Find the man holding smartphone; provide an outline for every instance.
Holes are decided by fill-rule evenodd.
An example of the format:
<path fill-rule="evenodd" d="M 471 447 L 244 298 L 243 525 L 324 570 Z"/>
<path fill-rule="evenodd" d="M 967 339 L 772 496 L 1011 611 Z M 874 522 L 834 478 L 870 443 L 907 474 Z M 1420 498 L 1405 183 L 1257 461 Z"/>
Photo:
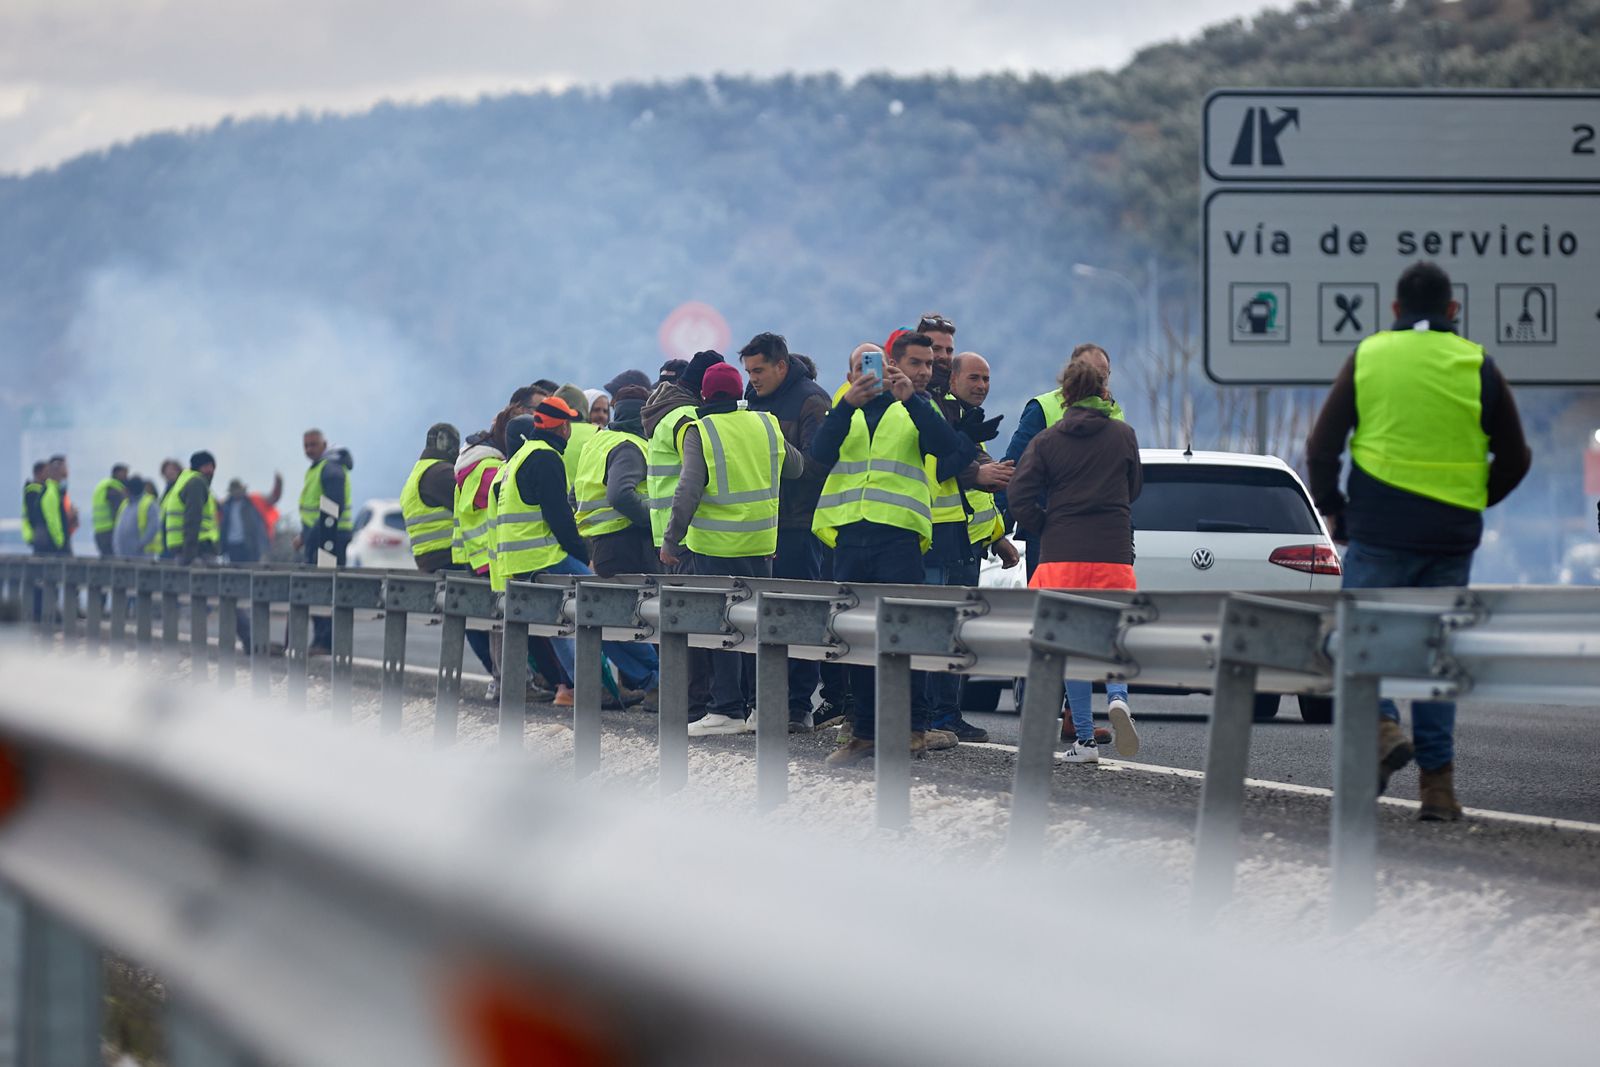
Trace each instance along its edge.
<path fill-rule="evenodd" d="M 976 447 L 969 438 L 956 432 L 923 393 L 932 377 L 932 342 L 924 335 L 903 331 L 893 339 L 879 379 L 870 350 L 862 353 L 862 372 L 826 418 L 813 440 L 806 459 L 828 472 L 811 527 L 823 544 L 833 547 L 835 581 L 922 584 L 926 574 L 921 557 L 932 541 L 932 490 L 924 465 L 932 456 L 935 475 L 944 479 L 965 468 L 975 459 Z M 875 673 L 872 667 L 851 667 L 850 686 L 854 700 L 851 741 L 828 756 L 829 767 L 850 766 L 875 757 Z M 912 676 L 912 754 L 920 757 L 928 748 L 929 709 L 925 678 L 919 671 Z"/>

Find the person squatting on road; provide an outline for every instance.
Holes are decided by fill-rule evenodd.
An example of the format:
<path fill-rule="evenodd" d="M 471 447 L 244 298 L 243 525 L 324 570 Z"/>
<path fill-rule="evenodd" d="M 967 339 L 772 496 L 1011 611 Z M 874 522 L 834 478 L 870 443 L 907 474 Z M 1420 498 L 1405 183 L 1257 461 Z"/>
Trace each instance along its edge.
<path fill-rule="evenodd" d="M 663 564 L 678 564 L 682 545 L 690 549 L 695 574 L 747 578 L 771 576 L 772 560 L 779 543 L 780 479 L 798 479 L 804 471 L 804 457 L 784 438 L 777 418 L 772 413 L 738 409 L 745 387 L 738 370 L 723 362 L 708 367 L 702 376 L 701 402 L 682 436 L 682 466 L 660 552 Z M 745 733 L 751 729 L 750 712 L 754 698 L 754 659 L 736 651 L 711 651 L 711 700 L 706 714 L 689 725 L 689 736 Z"/>
<path fill-rule="evenodd" d="M 1107 372 L 1099 359 L 1069 358 L 1060 378 L 1061 418 L 1030 440 L 1010 484 L 1009 494 L 1017 524 L 1038 542 L 1039 562 L 1028 582 L 1031 588 L 1135 590 L 1131 504 L 1142 490 L 1142 469 L 1136 433 L 1119 417 L 1107 386 Z M 1066 685 L 1073 743 L 1063 759 L 1077 764 L 1099 761 L 1092 712 L 1092 683 L 1071 679 Z M 1138 753 L 1139 740 L 1130 711 L 1127 685 L 1109 681 L 1106 686 L 1113 741 L 1120 756 L 1130 757 Z"/>
<path fill-rule="evenodd" d="M 1527 473 L 1532 460 L 1511 390 L 1494 362 L 1481 347 L 1453 332 L 1459 310 L 1447 272 L 1429 261 L 1407 267 L 1397 282 L 1393 327 L 1364 339 L 1339 371 L 1306 443 L 1312 501 L 1333 527 L 1335 540 L 1349 542 L 1342 558 L 1344 588 L 1464 587 L 1469 584 L 1473 555 L 1483 536 L 1482 512 L 1509 496 Z M 1421 821 L 1455 821 L 1462 816 L 1453 781 L 1455 703 L 1444 701 L 1412 701 L 1412 739 L 1405 736 L 1394 701 L 1382 700 L 1379 725 L 1380 793 L 1386 789 L 1390 776 L 1415 758 L 1420 768 Z M 1351 460 L 1346 491 L 1340 492 L 1338 478 L 1347 438 Z"/>
<path fill-rule="evenodd" d="M 860 375 L 818 429 L 807 459 L 828 472 L 813 520 L 813 532 L 834 550 L 836 581 L 923 584 L 925 573 L 922 557 L 932 541 L 932 490 L 925 466 L 927 456 L 935 459 L 935 476 L 941 481 L 973 462 L 977 449 L 970 439 L 956 432 L 922 392 L 932 377 L 932 343 L 925 335 L 904 333 L 894 339 L 885 363 L 883 383 L 871 372 Z M 828 756 L 829 767 L 846 766 L 875 757 L 875 669 L 852 666 L 849 679 L 854 702 L 851 740 Z M 926 753 L 930 712 L 925 674 L 912 673 L 911 750 L 915 757 Z"/>

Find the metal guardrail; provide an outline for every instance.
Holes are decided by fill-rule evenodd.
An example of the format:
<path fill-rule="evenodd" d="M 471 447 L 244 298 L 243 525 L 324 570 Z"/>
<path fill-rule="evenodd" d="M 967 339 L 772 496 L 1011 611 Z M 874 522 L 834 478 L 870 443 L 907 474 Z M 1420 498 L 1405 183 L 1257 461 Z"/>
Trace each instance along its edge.
<path fill-rule="evenodd" d="M 573 714 L 574 770 L 581 779 L 601 762 L 601 640 L 646 641 L 660 645 L 659 786 L 670 794 L 688 781 L 687 701 L 690 647 L 729 649 L 757 657 L 757 807 L 770 811 L 787 793 L 786 665 L 789 657 L 876 666 L 878 749 L 875 768 L 878 824 L 894 830 L 910 816 L 909 671 L 926 670 L 1027 677 L 1007 850 L 1014 862 L 1032 863 L 1042 848 L 1052 782 L 1062 677 L 1211 690 L 1214 697 L 1196 839 L 1194 906 L 1203 917 L 1231 895 L 1255 692 L 1333 693 L 1336 707 L 1332 841 L 1335 922 L 1346 927 L 1373 909 L 1376 859 L 1377 697 L 1492 699 L 1600 706 L 1600 590 L 1540 588 L 1396 590 L 1259 595 L 1220 592 L 1074 593 L 677 576 L 551 577 L 511 584 L 502 596 L 474 576 L 286 567 L 250 571 L 0 557 L 0 594 L 22 608 L 38 588 L 47 607 L 35 628 L 42 637 L 99 647 L 101 618 L 91 610 L 81 631 L 53 598 L 82 589 L 89 603 L 111 590 L 113 657 L 130 650 L 117 604 L 136 600 L 134 652 L 152 659 L 151 602 L 162 604 L 161 660 L 177 657 L 179 602 L 189 597 L 198 651 L 208 604 L 249 600 L 253 616 L 252 680 L 258 693 L 270 684 L 266 637 L 272 606 L 289 606 L 288 695 L 302 705 L 307 695 L 307 629 L 313 608 L 333 613 L 332 715 L 349 718 L 353 612 L 370 608 L 386 613 L 380 729 L 399 727 L 407 626 L 415 614 L 443 618 L 434 718 L 436 742 L 448 745 L 456 735 L 465 631 L 470 626 L 503 625 L 505 644 L 499 714 L 501 745 L 522 746 L 528 635 L 577 637 L 578 675 Z M 232 614 L 221 609 L 221 646 L 232 643 Z"/>

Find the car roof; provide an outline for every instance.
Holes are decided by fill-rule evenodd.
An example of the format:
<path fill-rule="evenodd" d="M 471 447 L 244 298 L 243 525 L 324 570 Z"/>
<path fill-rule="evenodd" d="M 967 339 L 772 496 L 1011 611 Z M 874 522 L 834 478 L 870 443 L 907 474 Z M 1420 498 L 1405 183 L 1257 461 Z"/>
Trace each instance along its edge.
<path fill-rule="evenodd" d="M 1215 451 L 1191 451 L 1171 449 L 1142 448 L 1140 452 L 1142 464 L 1198 464 L 1275 469 L 1293 472 L 1293 468 L 1277 456 L 1258 454 Z"/>

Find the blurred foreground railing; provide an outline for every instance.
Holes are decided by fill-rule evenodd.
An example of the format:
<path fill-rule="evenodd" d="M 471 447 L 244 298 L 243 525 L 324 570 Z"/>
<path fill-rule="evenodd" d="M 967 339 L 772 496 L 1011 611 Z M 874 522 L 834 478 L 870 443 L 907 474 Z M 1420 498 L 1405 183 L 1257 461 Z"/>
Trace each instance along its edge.
<path fill-rule="evenodd" d="M 652 642 L 660 645 L 659 784 L 664 793 L 680 789 L 688 778 L 687 701 L 690 647 L 730 649 L 757 657 L 757 805 L 763 811 L 782 803 L 788 790 L 786 660 L 801 657 L 877 667 L 877 822 L 888 829 L 906 825 L 910 815 L 909 670 L 1027 677 L 1011 807 L 1008 854 L 1018 864 L 1034 861 L 1042 847 L 1052 786 L 1062 678 L 1130 680 L 1142 685 L 1213 691 L 1213 710 L 1197 829 L 1195 908 L 1205 917 L 1231 895 L 1256 692 L 1334 694 L 1332 865 L 1336 922 L 1347 926 L 1371 912 L 1375 883 L 1378 696 L 1600 705 L 1600 589 L 1539 588 L 1400 590 L 1260 595 L 1214 592 L 1068 594 L 1059 592 L 671 576 L 543 577 L 495 595 L 484 580 L 457 574 L 431 575 L 292 567 L 249 571 L 37 558 L 0 558 L 0 594 L 25 614 L 42 605 L 35 632 L 70 649 L 103 645 L 101 601 L 109 592 L 111 656 L 177 663 L 180 604 L 189 602 L 193 654 L 206 647 L 206 616 L 214 600 L 220 625 L 218 682 L 231 685 L 235 609 L 248 602 L 252 621 L 251 677 L 257 693 L 269 686 L 267 635 L 273 607 L 288 605 L 288 700 L 303 705 L 308 690 L 307 637 L 311 612 L 332 612 L 332 715 L 349 718 L 354 611 L 380 608 L 385 613 L 381 730 L 400 727 L 407 629 L 414 616 L 443 618 L 435 707 L 435 739 L 443 745 L 455 739 L 466 629 L 503 626 L 505 676 L 499 699 L 500 742 L 521 747 L 526 695 L 522 677 L 529 635 L 577 637 L 578 681 L 573 717 L 574 767 L 580 779 L 601 765 L 601 639 Z M 89 608 L 82 627 L 71 610 L 81 593 Z M 137 623 L 130 642 L 123 621 L 131 601 Z M 156 601 L 162 622 L 159 646 L 152 632 Z"/>

